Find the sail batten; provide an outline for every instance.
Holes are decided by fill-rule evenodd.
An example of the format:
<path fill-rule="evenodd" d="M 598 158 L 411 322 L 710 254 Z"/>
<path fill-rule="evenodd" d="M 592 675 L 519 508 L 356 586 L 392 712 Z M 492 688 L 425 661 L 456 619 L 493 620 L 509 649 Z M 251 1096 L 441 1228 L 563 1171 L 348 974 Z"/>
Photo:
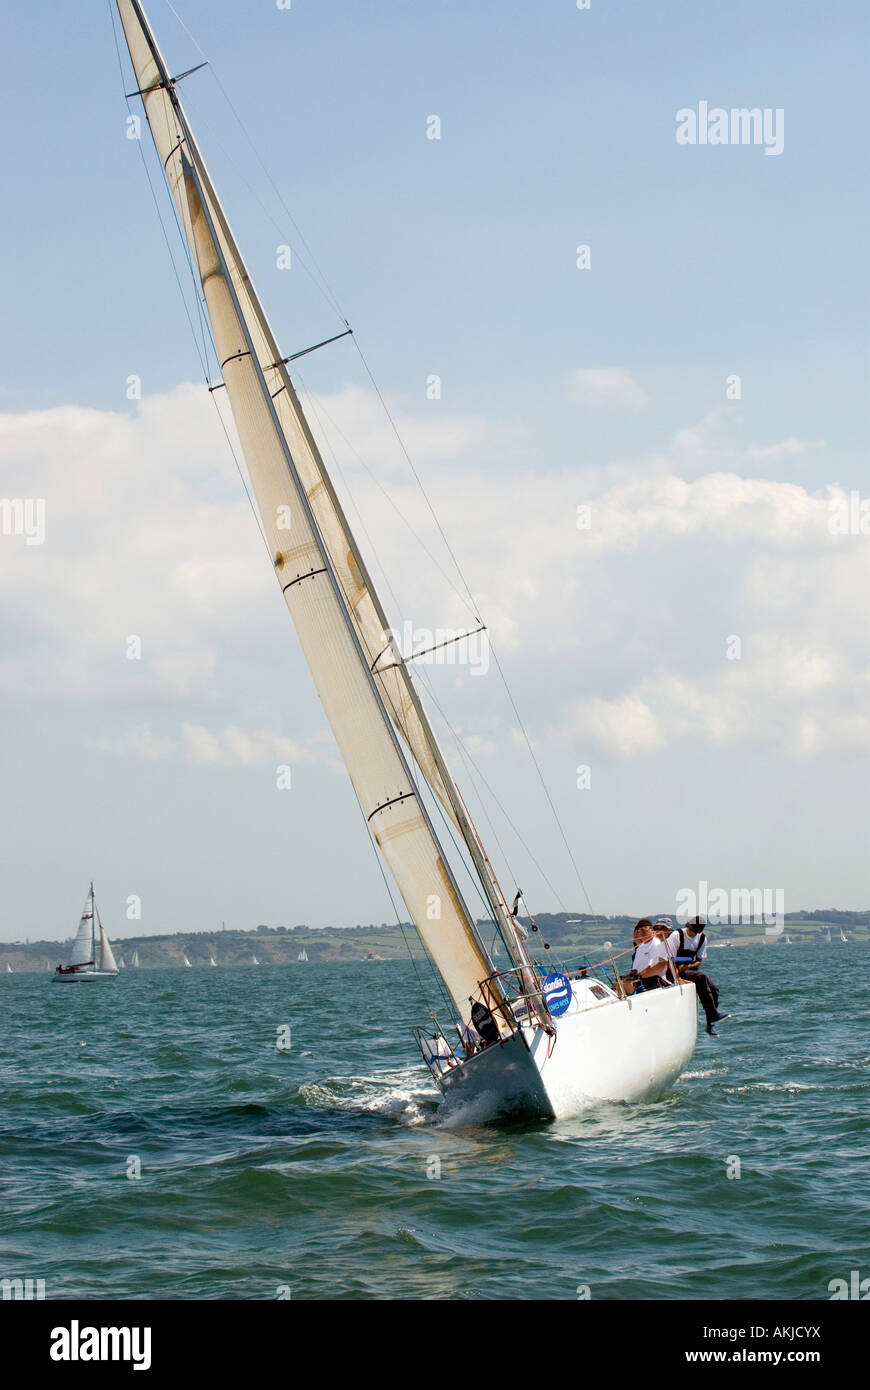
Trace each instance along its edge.
<path fill-rule="evenodd" d="M 372 833 L 462 1018 L 494 970 L 444 855 L 399 743 L 394 721 L 407 740 L 391 691 L 371 669 L 373 657 L 359 619 L 360 604 L 367 592 L 351 533 L 331 505 L 334 494 L 262 310 L 237 249 L 138 0 L 117 0 L 146 113 L 199 275 L 225 385 L 275 571 L 325 711 Z M 431 786 L 441 778 L 431 755 L 432 778 L 422 769 Z M 489 988 L 489 1002 L 501 1002 L 501 990 Z M 383 613 L 372 603 L 376 622 Z M 276 386 L 289 386 L 275 397 Z"/>

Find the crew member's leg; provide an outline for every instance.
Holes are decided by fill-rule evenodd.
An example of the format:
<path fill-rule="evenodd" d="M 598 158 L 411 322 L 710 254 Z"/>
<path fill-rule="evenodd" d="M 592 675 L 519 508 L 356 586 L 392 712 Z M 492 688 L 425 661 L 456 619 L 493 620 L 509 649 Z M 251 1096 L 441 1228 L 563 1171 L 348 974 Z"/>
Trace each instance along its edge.
<path fill-rule="evenodd" d="M 716 1004 L 713 994 L 712 982 L 704 972 L 692 970 L 687 976 L 695 984 L 699 999 L 704 1010 L 708 1025 L 712 1022 L 717 1011 Z"/>

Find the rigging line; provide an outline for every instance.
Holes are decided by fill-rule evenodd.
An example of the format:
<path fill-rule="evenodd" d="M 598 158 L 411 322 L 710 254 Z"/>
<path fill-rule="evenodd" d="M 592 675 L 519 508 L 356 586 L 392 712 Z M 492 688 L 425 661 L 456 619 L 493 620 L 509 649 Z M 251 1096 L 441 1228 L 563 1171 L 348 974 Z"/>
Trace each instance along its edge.
<path fill-rule="evenodd" d="M 418 970 L 416 958 L 413 953 L 402 923 L 385 870 L 382 858 L 361 802 L 352 781 L 348 778 L 372 848 L 399 929 L 413 967 L 424 1006 L 430 1008 L 431 998 Z M 437 970 L 422 938 L 418 933 L 418 942 L 422 947 L 436 987 L 436 998 L 440 995 L 441 1001 L 449 1011 L 455 1012 L 455 1007 L 450 997 L 444 981 Z"/>
<path fill-rule="evenodd" d="M 167 6 L 198 51 L 208 64 L 210 71 L 240 130 L 244 136 L 278 200 L 284 212 L 309 256 L 314 270 L 320 281 L 319 288 L 324 297 L 341 319 L 346 323 L 346 317 L 337 298 L 321 270 L 305 237 L 277 186 L 210 60 L 182 19 L 170 0 L 166 0 Z M 270 219 L 279 231 L 283 231 L 280 226 L 269 213 Z"/>
<path fill-rule="evenodd" d="M 490 641 L 490 648 L 502 683 L 531 758 L 561 839 L 564 845 L 582 893 L 593 915 L 595 910 L 546 783 L 543 773 L 497 654 Z M 469 585 L 443 530 L 423 485 L 360 347 L 357 335 L 353 334 L 353 341 L 364 367 L 383 408 L 448 552 L 465 589 L 476 621 L 483 623 Z M 425 546 L 424 550 L 457 595 L 455 586 Z M 404 522 L 405 520 L 399 509 L 379 483 L 377 483 Z M 370 476 L 374 477 L 364 460 L 360 459 Z M 411 532 L 422 545 L 409 523 L 405 522 Z M 306 389 L 306 394 L 310 397 L 311 393 Z"/>
<path fill-rule="evenodd" d="M 324 429 L 317 410 L 316 399 L 306 387 L 306 399 L 310 402 L 312 412 L 317 420 L 324 438 L 327 450 L 337 473 L 343 483 L 363 535 L 367 541 L 371 551 L 378 563 L 386 589 L 392 601 L 400 620 L 403 620 L 403 609 L 390 582 L 388 574 L 378 559 L 378 553 L 355 499 L 353 492 L 348 485 L 328 433 Z M 444 718 L 450 732 L 459 743 L 458 735 L 446 719 L 443 711 L 431 691 L 431 682 L 420 672 L 420 679 L 424 689 L 431 694 L 434 702 Z M 512 875 L 513 876 L 508 857 L 503 848 L 487 813 L 487 821 L 493 829 L 493 834 L 503 859 Z M 474 863 L 471 877 L 476 891 L 480 896 L 480 888 L 477 881 L 482 885 L 479 868 Z M 419 781 L 418 772 L 421 777 L 423 772 L 415 758 L 410 765 L 415 782 L 419 789 Z M 396 718 L 396 711 L 388 690 L 381 686 L 387 696 L 394 719 Z M 492 911 L 492 904 L 487 900 L 483 903 L 487 912 Z M 443 816 L 443 810 L 440 800 L 436 797 L 439 814 Z M 467 871 L 470 869 L 461 853 L 460 856 Z M 413 677 L 410 671 L 406 671 L 409 681 L 413 681 Z M 497 930 L 500 931 L 497 912 L 495 918 Z M 501 935 L 501 939 L 507 950 L 507 943 Z M 558 896 L 550 886 L 558 902 Z M 452 828 L 450 832 L 452 838 Z"/>
<path fill-rule="evenodd" d="M 306 397 L 311 401 L 312 409 L 323 434 L 327 449 L 338 475 L 342 479 L 361 530 L 377 560 L 377 551 L 360 512 L 352 491 L 348 487 L 347 483 L 328 434 L 323 428 L 322 422 L 319 418 L 314 399 L 306 388 Z M 479 868 L 473 862 L 469 865 L 462 851 L 457 847 L 452 826 L 444 816 L 444 809 L 437 795 L 433 794 L 436 807 L 447 829 L 463 865 L 470 877 L 475 891 L 481 899 L 486 913 L 492 912 L 493 908 L 486 895 Z M 390 583 L 387 573 L 379 562 L 385 586 L 401 619 L 402 619 L 402 607 Z M 381 688 L 394 720 L 401 730 L 402 725 L 388 687 L 381 682 Z M 420 794 L 420 782 L 424 775 L 414 756 L 409 764 L 415 785 Z M 497 914 L 494 914 L 497 930 L 506 949 L 507 945 L 499 927 Z M 405 668 L 409 681 L 413 680 L 411 673 Z M 426 780 L 427 789 L 432 790 Z"/>
<path fill-rule="evenodd" d="M 372 385 L 379 399 L 401 449 L 407 461 L 440 535 L 466 591 L 478 622 L 482 623 L 473 595 L 463 572 L 442 527 L 393 418 L 376 382 L 360 345 L 358 338 L 354 333 L 353 342 Z M 546 799 L 584 897 L 594 916 L 594 910 L 586 887 L 545 780 L 543 773 L 496 652 L 490 642 L 490 648 L 504 688 L 535 768 Z"/>
<path fill-rule="evenodd" d="M 366 539 L 375 558 L 379 559 L 376 548 L 352 492 L 348 485 L 327 432 L 323 430 L 323 425 L 318 415 L 315 400 L 306 387 L 306 397 L 311 403 L 312 411 L 319 424 L 330 456 L 336 471 L 344 485 L 363 535 Z M 401 622 L 403 619 L 403 611 L 385 570 L 378 560 L 384 584 Z M 472 864 L 473 872 L 460 852 L 463 864 L 472 879 L 476 891 L 480 896 L 480 888 L 484 884 L 477 864 Z M 401 723 L 397 716 L 397 712 L 388 688 L 381 683 L 382 691 L 389 705 L 394 719 L 401 729 Z M 415 756 L 410 764 L 412 775 L 419 790 L 419 777 L 424 776 Z M 440 800 L 436 795 L 435 799 L 440 816 L 444 814 Z M 487 900 L 483 902 L 487 912 L 492 911 L 492 904 Z M 429 683 L 420 677 L 425 689 L 429 690 Z M 413 681 L 413 675 L 406 669 L 406 673 L 409 681 Z M 507 859 L 499 842 L 499 847 L 505 860 Z M 507 950 L 507 944 L 502 936 L 503 943 Z M 452 829 L 448 828 L 452 838 Z M 495 913 L 496 924 L 499 921 Z"/>
<path fill-rule="evenodd" d="M 595 911 L 581 874 L 545 780 L 541 767 L 524 724 L 522 720 L 498 657 L 490 643 L 490 649 L 503 684 L 507 696 L 534 765 L 545 796 L 581 889 L 591 912 L 595 916 Z"/>
<path fill-rule="evenodd" d="M 163 216 L 142 146 L 142 140 L 137 141 L 140 156 L 174 274 L 201 368 L 208 382 L 207 355 L 203 339 L 203 350 L 205 357 L 200 352 L 200 347 L 170 242 L 167 233 Z M 107 0 L 122 86 L 125 86 L 122 60 L 115 22 L 115 11 L 111 0 Z M 124 95 L 128 114 L 133 115 L 130 105 L 130 100 Z"/>
<path fill-rule="evenodd" d="M 234 158 L 220 139 L 213 126 L 194 101 L 187 103 L 188 109 L 195 109 L 197 127 L 207 130 L 214 145 L 220 149 L 225 159 L 241 180 L 268 220 L 282 237 L 286 237 L 286 230 L 274 216 L 246 175 L 243 168 Z M 293 253 L 315 289 L 322 297 L 323 291 L 312 270 L 306 263 L 305 257 L 299 252 L 298 247 L 292 247 Z M 337 313 L 341 313 L 337 306 L 327 300 L 330 309 Z"/>
<path fill-rule="evenodd" d="M 274 569 L 275 562 L 270 545 L 263 529 L 262 522 L 247 483 L 243 469 L 237 455 L 230 435 L 223 417 L 215 394 L 211 393 L 210 398 L 213 402 L 229 449 L 238 473 L 253 516 L 270 562 L 270 566 Z"/>
<path fill-rule="evenodd" d="M 181 227 L 178 212 L 174 200 L 170 197 L 175 224 L 192 278 L 204 353 L 200 353 L 199 344 L 167 232 L 163 214 L 151 178 L 140 140 L 139 151 L 163 236 L 183 304 L 206 385 L 210 382 L 207 341 L 211 343 L 216 362 L 217 353 L 209 321 L 204 318 L 190 251 Z M 211 394 L 220 423 L 249 504 L 271 564 L 273 557 L 242 469 L 225 422 L 218 406 L 215 395 Z M 123 84 L 123 68 L 112 0 L 108 0 L 112 28 L 121 79 Z M 127 100 L 127 108 L 129 113 L 131 104 Z"/>
<path fill-rule="evenodd" d="M 486 806 L 475 777 L 476 767 L 470 754 L 456 731 L 450 724 L 428 685 L 426 689 L 447 724 L 449 730 L 455 741 L 466 772 L 480 799 L 480 808 L 504 862 L 515 885 L 519 882 L 513 870 L 508 856 L 502 844 Z M 521 845 L 526 851 L 550 889 L 559 905 L 568 912 L 558 893 L 525 843 L 520 839 Z M 550 943 L 549 948 L 552 952 L 554 958 L 562 964 L 562 957 L 559 948 Z M 506 815 L 495 794 L 486 784 L 501 811 Z M 543 931 L 540 936 L 543 943 Z M 507 815 L 508 823 L 512 825 Z M 497 929 L 500 924 L 496 921 Z"/>
<path fill-rule="evenodd" d="M 529 857 L 552 893 L 556 901 L 564 911 L 568 911 L 561 897 L 505 808 L 501 801 L 463 741 L 457 730 L 453 726 L 433 692 L 431 685 L 427 685 L 427 691 L 450 733 L 455 741 L 464 761 L 485 786 L 487 791 L 503 816 L 523 849 Z M 503 849 L 501 851 L 511 872 L 508 857 Z"/>
<path fill-rule="evenodd" d="M 378 867 L 391 904 L 393 912 L 416 977 L 423 1007 L 431 1010 L 431 997 L 418 968 L 417 959 L 413 952 L 398 911 L 375 840 L 369 829 L 369 838 Z M 442 1003 L 452 1010 L 454 1007 L 448 995 L 442 979 L 438 973 L 422 939 L 418 937 L 435 982 L 441 996 Z"/>
<path fill-rule="evenodd" d="M 483 889 L 482 881 L 478 882 L 480 876 L 475 865 L 468 859 L 457 841 L 455 829 L 438 797 L 432 791 L 432 799 L 436 809 L 450 838 L 453 848 L 474 888 L 486 915 L 487 922 L 492 916 L 496 928 L 501 938 L 498 920 L 493 911 L 492 905 L 487 898 Z"/>
<path fill-rule="evenodd" d="M 446 535 L 400 433 L 397 425 L 378 386 L 371 369 L 355 334 L 353 342 L 367 375 L 378 398 L 401 450 L 409 466 L 446 549 L 461 580 L 476 616 L 477 621 L 482 623 L 473 594 Z"/>
<path fill-rule="evenodd" d="M 435 511 L 357 338 L 354 333 L 353 341 L 367 375 L 384 411 L 402 452 L 405 457 L 448 553 L 468 595 L 476 620 L 482 623 L 472 592 Z M 344 323 L 348 321 L 319 266 L 305 238 L 277 187 L 214 68 L 209 61 L 209 67 L 232 113 L 298 236 L 305 247 L 319 276 L 327 298 Z M 594 909 L 566 835 L 544 779 L 543 774 L 497 656 L 493 650 L 496 665 L 543 789 L 547 801 L 585 899 L 594 915 Z M 166 0 L 168 7 L 204 59 L 208 62 L 207 56 L 187 27 L 170 0 Z"/>
<path fill-rule="evenodd" d="M 307 404 L 318 421 L 323 437 L 326 441 L 347 490 L 348 486 L 327 433 L 324 428 L 319 414 L 323 414 L 381 492 L 402 523 L 455 594 L 478 623 L 483 623 L 473 600 L 469 603 L 446 572 L 389 493 L 351 442 L 343 432 L 325 406 L 322 399 L 316 396 L 306 383 L 301 373 L 297 371 L 295 375 L 305 394 Z M 354 503 L 356 513 L 360 515 L 358 506 Z"/>

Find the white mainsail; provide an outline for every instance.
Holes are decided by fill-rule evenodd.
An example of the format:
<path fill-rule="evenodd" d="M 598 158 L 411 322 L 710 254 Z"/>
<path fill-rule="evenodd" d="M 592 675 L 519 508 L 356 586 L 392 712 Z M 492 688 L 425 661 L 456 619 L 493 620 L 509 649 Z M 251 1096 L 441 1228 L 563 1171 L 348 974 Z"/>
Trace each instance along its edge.
<path fill-rule="evenodd" d="M 189 959 L 186 954 L 183 954 L 183 963 L 184 967 L 191 968 L 191 963 Z"/>
<path fill-rule="evenodd" d="M 81 916 L 77 934 L 74 940 L 70 954 L 69 961 L 69 966 L 79 966 L 87 964 L 97 965 L 95 945 L 94 890 L 91 884 Z"/>
<path fill-rule="evenodd" d="M 181 107 L 138 0 L 116 0 L 149 123 L 199 273 L 226 388 L 274 566 L 320 698 L 370 828 L 399 887 L 412 918 L 463 1018 L 493 969 L 439 843 L 393 729 L 392 718 L 411 743 L 422 770 L 440 798 L 453 806 L 426 738 L 421 738 L 409 678 L 400 664 L 377 676 L 370 670 L 385 647 L 383 615 L 375 606 L 347 532 L 335 510 L 331 490 L 255 293 L 237 251 Z M 496 985 L 489 995 L 497 1003 L 503 995 Z"/>
<path fill-rule="evenodd" d="M 139 968 L 140 964 L 138 950 L 134 949 L 131 959 L 131 966 L 134 968 Z"/>
<path fill-rule="evenodd" d="M 209 965 L 212 967 L 216 967 L 217 963 L 213 955 L 210 955 L 209 960 Z"/>

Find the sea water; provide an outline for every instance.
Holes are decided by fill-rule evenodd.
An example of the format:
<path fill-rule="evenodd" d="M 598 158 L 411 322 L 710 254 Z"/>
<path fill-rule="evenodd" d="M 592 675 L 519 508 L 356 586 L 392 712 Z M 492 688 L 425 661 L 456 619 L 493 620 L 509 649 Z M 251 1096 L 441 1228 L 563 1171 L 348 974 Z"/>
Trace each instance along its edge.
<path fill-rule="evenodd" d="M 1 977 L 0 1279 L 31 1279 L 51 1299 L 828 1299 L 830 1281 L 870 1272 L 870 1222 L 867 1211 L 870 1084 L 870 945 L 752 946 L 711 952 L 707 963 L 733 1016 L 712 1040 L 700 1029 L 696 1053 L 671 1091 L 652 1104 L 596 1106 L 572 1121 L 466 1128 L 439 1120 L 436 1093 L 410 1033 L 430 1007 L 413 964 L 398 961 L 125 972 L 113 983 L 58 987 L 47 973 Z"/>

